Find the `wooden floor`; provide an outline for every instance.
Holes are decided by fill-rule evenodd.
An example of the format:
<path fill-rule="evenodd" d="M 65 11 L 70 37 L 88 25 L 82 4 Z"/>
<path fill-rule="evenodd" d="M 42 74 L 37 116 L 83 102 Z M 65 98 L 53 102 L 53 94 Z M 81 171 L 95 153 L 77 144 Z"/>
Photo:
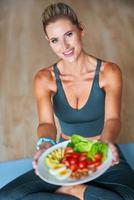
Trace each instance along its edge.
<path fill-rule="evenodd" d="M 22 158 L 31 156 L 35 152 L 36 130 L 38 122 L 35 103 L 32 88 L 32 83 L 33 77 L 37 70 L 44 66 L 47 66 L 57 61 L 57 57 L 52 53 L 44 37 L 41 21 L 41 13 L 46 6 L 52 2 L 56 2 L 58 1 L 38 0 L 0 0 L 0 92 L 1 96 L 0 101 L 0 148 L 1 152 L 0 161 Z M 86 29 L 86 34 L 83 42 L 86 50 L 90 53 L 103 59 L 111 61 L 119 65 L 123 73 L 124 86 L 123 91 L 122 118 L 123 126 L 118 141 L 121 143 L 134 141 L 134 58 L 133 60 L 134 52 L 134 0 L 118 0 L 114 1 L 110 0 L 65 0 L 67 1 L 62 1 L 72 6 L 79 16 L 80 21 L 84 22 Z"/>

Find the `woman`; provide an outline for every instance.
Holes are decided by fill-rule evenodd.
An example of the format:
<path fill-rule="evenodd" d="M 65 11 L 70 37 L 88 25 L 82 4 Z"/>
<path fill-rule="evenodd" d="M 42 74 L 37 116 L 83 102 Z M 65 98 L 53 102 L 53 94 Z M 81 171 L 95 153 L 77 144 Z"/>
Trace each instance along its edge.
<path fill-rule="evenodd" d="M 84 28 L 79 22 L 75 13 L 69 6 L 63 3 L 51 4 L 46 8 L 43 14 L 43 25 L 46 38 L 47 39 L 52 50 L 59 56 L 60 60 L 53 65 L 42 69 L 36 74 L 34 81 L 34 87 L 37 104 L 39 120 L 39 124 L 37 132 L 39 140 L 38 139 L 37 146 L 38 150 L 34 157 L 33 165 L 36 173 L 37 161 L 42 152 L 54 144 L 56 140 L 57 131 L 54 119 L 54 113 L 57 115 L 62 129 L 61 140 L 67 140 L 74 132 L 80 135 L 93 139 L 98 139 L 109 144 L 111 147 L 113 154 L 113 165 L 103 175 L 88 183 L 70 187 L 60 187 L 46 183 L 34 174 L 33 170 L 23 175 L 6 186 L 0 191 L 0 200 L 10 199 L 33 200 L 37 199 L 44 200 L 55 199 L 59 200 L 64 199 L 98 200 L 102 199 L 113 200 L 113 199 L 120 200 L 129 200 L 134 199 L 134 173 L 124 158 L 115 142 L 120 130 L 121 122 L 120 118 L 121 102 L 121 97 L 122 83 L 121 72 L 118 66 L 114 63 L 103 61 L 85 52 L 82 45 L 82 38 L 84 35 Z"/>

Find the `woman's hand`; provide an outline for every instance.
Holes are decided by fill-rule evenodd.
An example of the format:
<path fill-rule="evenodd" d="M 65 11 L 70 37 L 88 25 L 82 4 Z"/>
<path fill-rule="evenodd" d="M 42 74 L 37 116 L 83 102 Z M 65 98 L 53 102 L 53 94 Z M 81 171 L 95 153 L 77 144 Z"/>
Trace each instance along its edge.
<path fill-rule="evenodd" d="M 108 144 L 111 149 L 113 156 L 112 166 L 119 163 L 119 155 L 117 147 L 115 146 L 116 145 L 111 142 L 106 142 L 102 140 L 101 139 L 101 134 L 93 137 L 89 137 L 88 139 L 93 140 L 101 140 L 103 142 Z"/>
<path fill-rule="evenodd" d="M 37 168 L 37 166 L 38 160 L 42 153 L 44 153 L 48 148 L 52 146 L 50 143 L 45 142 L 45 143 L 42 144 L 40 150 L 38 150 L 35 154 L 33 158 L 32 164 L 35 171 L 36 175 L 38 175 Z"/>
<path fill-rule="evenodd" d="M 38 150 L 35 154 L 33 158 L 32 164 L 35 171 L 35 174 L 38 175 L 37 168 L 37 166 L 38 160 L 41 155 L 45 150 L 46 152 L 46 148 L 41 148 L 43 149 Z"/>
<path fill-rule="evenodd" d="M 108 144 L 111 149 L 113 157 L 112 166 L 119 163 L 119 155 L 118 150 L 114 143 L 106 141 L 102 139 L 101 138 L 101 134 L 93 137 L 89 137 L 88 139 L 93 140 L 99 140 L 107 144 Z"/>
<path fill-rule="evenodd" d="M 117 147 L 112 143 L 110 142 L 108 142 L 108 144 L 111 149 L 113 155 L 112 166 L 114 166 L 114 165 L 119 163 L 119 155 Z"/>

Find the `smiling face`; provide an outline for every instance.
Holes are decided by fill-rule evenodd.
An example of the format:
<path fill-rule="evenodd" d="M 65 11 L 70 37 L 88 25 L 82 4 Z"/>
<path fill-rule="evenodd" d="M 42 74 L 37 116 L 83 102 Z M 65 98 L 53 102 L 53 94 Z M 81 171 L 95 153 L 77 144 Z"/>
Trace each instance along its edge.
<path fill-rule="evenodd" d="M 64 60 L 65 60 L 68 62 L 75 62 L 82 52 L 82 42 L 83 30 L 79 28 L 75 25 L 68 19 L 66 19 L 60 18 L 62 19 L 58 19 L 56 22 L 52 22 L 47 25 L 46 30 L 47 35 L 46 37 L 49 42 L 49 44 L 57 56 Z"/>

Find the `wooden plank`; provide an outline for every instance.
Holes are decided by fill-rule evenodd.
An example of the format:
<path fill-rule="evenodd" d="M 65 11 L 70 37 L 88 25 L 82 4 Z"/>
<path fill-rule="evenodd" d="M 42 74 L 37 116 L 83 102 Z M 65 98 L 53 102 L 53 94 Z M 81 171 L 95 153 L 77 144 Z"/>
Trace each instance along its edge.
<path fill-rule="evenodd" d="M 50 49 L 46 40 L 45 40 L 41 22 L 41 14 L 43 10 L 51 1 L 33 0 L 23 1 L 11 0 L 13 1 L 6 0 L 4 1 L 0 1 L 0 78 L 0 90 L 1 94 L 0 103 L 1 112 L 0 119 L 0 140 L 1 154 L 0 161 L 15 159 L 32 156 L 35 152 L 36 130 L 38 122 L 32 88 L 32 82 L 34 74 L 41 68 L 49 65 L 55 62 L 57 58 Z M 85 37 L 83 42 L 86 50 L 90 53 L 103 59 L 111 61 L 116 63 L 120 66 L 123 73 L 124 84 L 123 93 L 123 97 L 122 118 L 123 124 L 120 136 L 118 142 L 126 142 L 134 141 L 134 98 L 133 85 L 134 81 L 133 76 L 134 72 L 133 61 L 134 49 L 133 45 L 134 31 L 134 24 L 133 14 L 134 2 L 129 0 L 128 1 L 122 0 L 113 1 L 101 0 L 82 0 L 72 1 L 62 1 L 71 5 L 78 14 L 80 21 L 83 21 L 86 27 Z"/>

